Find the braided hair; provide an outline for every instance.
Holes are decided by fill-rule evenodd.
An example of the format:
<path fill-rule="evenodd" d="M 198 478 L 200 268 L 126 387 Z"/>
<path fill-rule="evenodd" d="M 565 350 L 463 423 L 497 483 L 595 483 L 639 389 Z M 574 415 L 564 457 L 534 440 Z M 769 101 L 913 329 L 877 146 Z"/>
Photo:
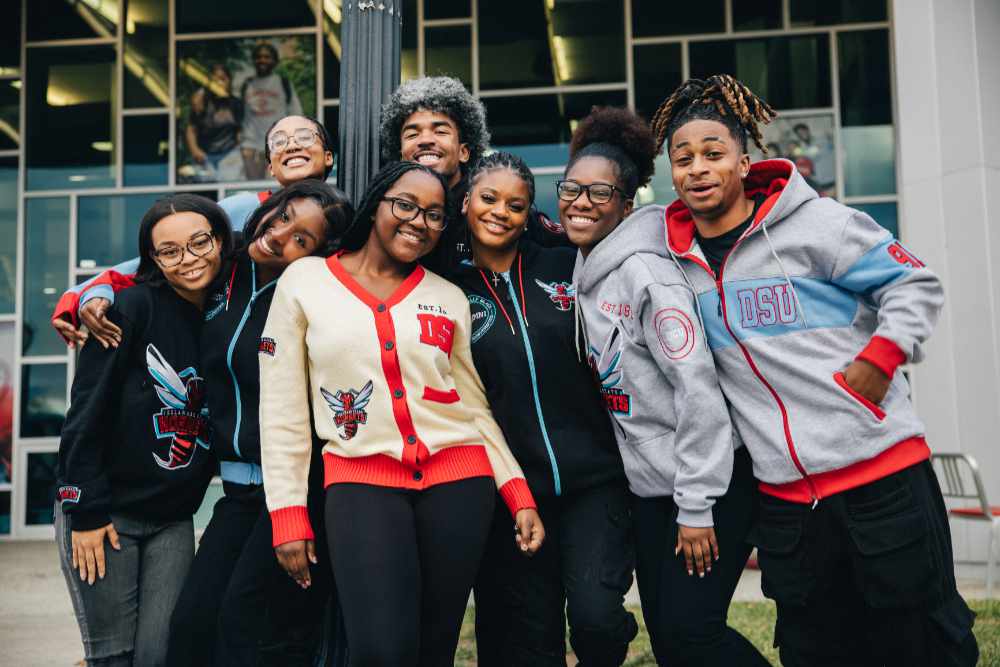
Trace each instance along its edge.
<path fill-rule="evenodd" d="M 448 211 L 447 198 L 449 189 L 443 177 L 429 168 L 416 162 L 402 161 L 395 161 L 387 164 L 370 180 L 362 199 L 357 208 L 353 220 L 341 240 L 341 248 L 348 251 L 356 251 L 363 247 L 369 239 L 374 222 L 374 216 L 386 193 L 402 176 L 411 171 L 421 171 L 431 176 L 440 184 L 445 197 L 445 211 Z"/>
<path fill-rule="evenodd" d="M 654 163 L 656 148 L 652 132 L 644 120 L 631 110 L 613 107 L 594 107 L 589 115 L 582 119 L 573 133 L 569 149 L 570 157 L 565 173 L 569 172 L 576 162 L 583 158 L 592 156 L 607 159 L 616 166 L 618 178 L 628 199 L 634 198 L 638 188 L 648 183 L 654 172 Z"/>
<path fill-rule="evenodd" d="M 247 246 L 266 232 L 280 214 L 284 213 L 291 201 L 298 199 L 308 199 L 314 202 L 323 212 L 325 223 L 325 238 L 317 246 L 312 255 L 328 257 L 333 254 L 339 246 L 341 237 L 347 229 L 354 215 L 354 209 L 346 194 L 332 185 L 313 179 L 306 179 L 289 185 L 274 193 L 251 214 L 244 226 L 242 236 L 245 244 L 239 251 L 245 251 Z"/>
<path fill-rule="evenodd" d="M 722 123 L 739 143 L 743 152 L 747 152 L 749 134 L 758 148 L 766 155 L 768 151 L 759 126 L 771 122 L 777 115 L 774 109 L 765 101 L 759 97 L 745 84 L 727 74 L 718 74 L 705 79 L 689 79 L 682 84 L 660 105 L 652 119 L 652 127 L 657 145 L 662 152 L 677 129 L 691 120 L 710 120 Z"/>
<path fill-rule="evenodd" d="M 521 157 L 508 152 L 499 151 L 480 157 L 471 168 L 468 175 L 469 191 L 483 173 L 499 169 L 508 169 L 526 184 L 529 192 L 529 205 L 533 205 L 535 198 L 535 179 L 530 169 Z"/>

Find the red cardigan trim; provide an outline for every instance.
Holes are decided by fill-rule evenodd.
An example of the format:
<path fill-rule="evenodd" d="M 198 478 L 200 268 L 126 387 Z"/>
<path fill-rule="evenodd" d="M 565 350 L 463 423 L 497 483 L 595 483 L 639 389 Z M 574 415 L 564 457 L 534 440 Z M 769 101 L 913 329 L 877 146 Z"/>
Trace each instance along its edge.
<path fill-rule="evenodd" d="M 376 313 L 379 305 L 384 305 L 386 311 L 406 298 L 421 281 L 426 273 L 422 266 L 418 264 L 407 277 L 384 302 L 369 292 L 349 274 L 338 258 L 345 252 L 342 251 L 327 259 L 327 266 L 337 279 L 360 300 Z"/>
<path fill-rule="evenodd" d="M 276 547 L 285 543 L 300 540 L 310 540 L 315 538 L 306 506 L 291 506 L 275 510 L 270 513 L 272 526 L 272 545 Z"/>

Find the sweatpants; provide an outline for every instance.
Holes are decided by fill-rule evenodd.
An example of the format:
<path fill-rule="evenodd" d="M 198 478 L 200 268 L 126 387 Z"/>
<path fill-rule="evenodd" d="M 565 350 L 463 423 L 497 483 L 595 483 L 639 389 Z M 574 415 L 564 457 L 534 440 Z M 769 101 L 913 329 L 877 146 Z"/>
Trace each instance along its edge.
<path fill-rule="evenodd" d="M 634 555 L 628 493 L 624 481 L 572 493 L 558 498 L 537 499 L 547 536 L 544 545 L 532 558 L 525 557 L 515 544 L 510 514 L 502 504 L 497 505 L 487 549 L 475 585 L 476 636 L 479 666 L 484 667 L 565 667 L 565 629 L 568 615 L 571 644 L 581 667 L 619 666 L 624 662 L 629 644 L 639 631 L 634 616 L 624 609 L 624 597 L 633 583 Z"/>
<path fill-rule="evenodd" d="M 494 508 L 496 489 L 493 478 L 476 477 L 438 485 L 419 491 L 352 483 L 334 483 L 326 489 L 326 519 L 330 556 L 343 610 L 352 667 L 451 667 L 472 585 L 483 554 Z"/>
<path fill-rule="evenodd" d="M 865 485 L 821 500 L 815 508 L 760 494 L 760 511 L 750 539 L 757 545 L 764 594 L 777 602 L 776 641 L 784 667 L 963 667 L 977 664 L 978 648 L 972 629 L 974 616 L 956 589 L 949 524 L 939 485 L 929 460 Z"/>
<path fill-rule="evenodd" d="M 633 508 L 637 547 L 637 580 L 643 614 L 657 664 L 676 667 L 769 667 L 768 663 L 746 638 L 727 625 L 728 608 L 751 550 L 746 538 L 752 523 L 756 491 L 750 457 L 744 446 L 735 452 L 732 479 L 725 495 L 717 499 L 713 507 L 714 529 L 719 546 L 720 558 L 712 563 L 712 571 L 703 577 L 688 575 L 683 553 L 674 555 L 677 538 L 677 509 L 671 497 L 635 498 Z"/>
<path fill-rule="evenodd" d="M 311 566 L 312 587 L 302 590 L 280 566 L 274 552 L 270 517 L 265 507 L 263 487 L 224 483 L 226 494 L 216 504 L 171 619 L 168 646 L 169 664 L 196 667 L 203 665 L 312 665 L 322 629 L 320 625 L 325 604 L 333 588 L 321 530 L 317 531 L 317 554 L 320 564 Z M 321 513 L 314 512 L 314 525 L 321 528 Z"/>

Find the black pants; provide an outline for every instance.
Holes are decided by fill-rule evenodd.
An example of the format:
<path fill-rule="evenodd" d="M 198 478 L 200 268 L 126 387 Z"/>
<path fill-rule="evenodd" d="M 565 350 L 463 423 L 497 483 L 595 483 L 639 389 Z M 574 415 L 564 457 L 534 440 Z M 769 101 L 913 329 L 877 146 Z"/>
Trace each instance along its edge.
<path fill-rule="evenodd" d="M 439 667 L 452 666 L 467 602 L 485 546 L 494 507 L 495 484 L 492 478 L 478 477 L 433 486 L 421 492 L 362 484 L 340 483 L 327 487 L 326 516 L 331 561 L 340 592 L 352 667 Z"/>
<path fill-rule="evenodd" d="M 784 667 L 972 666 L 977 662 L 978 648 L 972 631 L 973 615 L 957 591 L 947 515 L 937 480 L 930 463 L 924 462 L 867 485 L 822 500 L 814 509 L 761 494 L 759 516 L 751 538 L 757 544 L 764 594 L 777 601 L 776 641 Z"/>
<path fill-rule="evenodd" d="M 265 508 L 263 488 L 224 483 L 226 495 L 217 502 L 171 618 L 167 664 L 196 667 L 203 665 L 312 665 L 320 633 L 324 607 L 332 589 L 332 579 L 322 538 L 322 524 L 316 524 L 318 565 L 312 567 L 312 587 L 303 591 L 281 568 L 274 554 L 270 517 Z"/>
<path fill-rule="evenodd" d="M 713 508 L 714 528 L 719 546 L 720 559 L 712 564 L 712 571 L 701 578 L 688 575 L 683 554 L 674 555 L 677 538 L 677 509 L 671 497 L 634 499 L 633 513 L 637 542 L 637 579 L 644 617 L 657 663 L 674 667 L 765 667 L 769 664 L 746 638 L 727 625 L 728 609 L 751 549 L 745 539 L 752 523 L 756 491 L 749 454 L 744 447 L 736 450 L 732 478 L 727 493 L 717 500 Z"/>
<path fill-rule="evenodd" d="M 489 541 L 475 587 L 478 664 L 482 667 L 551 666 L 565 667 L 565 628 L 568 615 L 571 644 L 582 667 L 618 666 L 624 662 L 629 644 L 639 630 L 633 615 L 623 608 L 624 597 L 631 585 L 634 560 L 628 492 L 623 482 L 578 492 L 568 496 L 539 502 L 539 508 L 546 530 L 546 542 L 532 558 L 526 558 L 515 545 L 510 514 L 501 504 L 497 506 Z"/>

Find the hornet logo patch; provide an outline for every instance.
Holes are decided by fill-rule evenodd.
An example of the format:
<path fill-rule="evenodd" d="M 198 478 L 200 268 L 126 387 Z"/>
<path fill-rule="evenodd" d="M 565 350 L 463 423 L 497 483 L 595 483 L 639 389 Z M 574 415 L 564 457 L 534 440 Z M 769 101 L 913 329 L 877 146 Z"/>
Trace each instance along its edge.
<path fill-rule="evenodd" d="M 575 289 L 570 283 L 562 282 L 543 283 L 541 280 L 535 279 L 536 284 L 544 290 L 548 294 L 550 299 L 560 311 L 570 311 L 575 301 Z"/>
<path fill-rule="evenodd" d="M 159 456 L 155 451 L 151 454 L 160 467 L 168 470 L 185 469 L 193 460 L 197 446 L 208 449 L 209 431 L 208 412 L 205 406 L 204 380 L 197 375 L 195 369 L 189 367 L 177 373 L 163 357 L 153 344 L 146 347 L 146 360 L 148 371 L 154 379 L 156 394 L 165 407 L 153 415 L 154 431 L 158 439 L 170 439 L 166 457 Z"/>
<path fill-rule="evenodd" d="M 631 396 L 619 386 L 622 381 L 623 373 L 620 367 L 622 356 L 621 336 L 617 328 L 612 333 L 611 338 L 606 345 L 606 351 L 602 353 L 592 346 L 590 352 L 590 364 L 598 380 L 601 393 L 605 401 L 608 410 L 614 415 L 631 416 Z"/>
<path fill-rule="evenodd" d="M 357 434 L 359 426 L 367 423 L 367 416 L 366 408 L 371 398 L 373 391 L 373 384 L 370 379 L 360 391 L 351 389 L 345 390 L 338 390 L 334 395 L 321 387 L 320 391 L 333 413 L 334 423 L 340 436 L 344 440 L 350 440 Z"/>

